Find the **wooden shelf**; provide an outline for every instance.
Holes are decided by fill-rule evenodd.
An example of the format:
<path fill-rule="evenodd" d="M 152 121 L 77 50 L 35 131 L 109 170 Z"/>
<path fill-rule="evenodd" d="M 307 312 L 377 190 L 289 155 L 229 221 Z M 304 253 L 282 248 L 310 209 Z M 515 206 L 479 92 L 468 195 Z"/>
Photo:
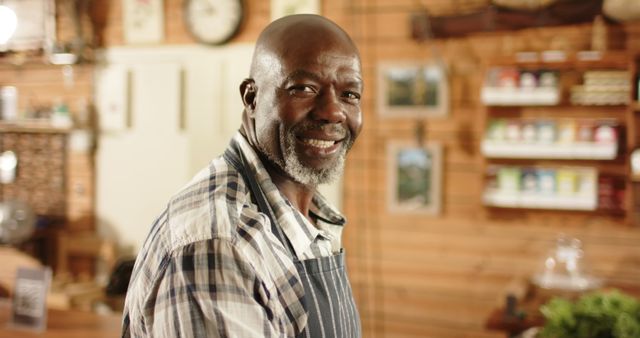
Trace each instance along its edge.
<path fill-rule="evenodd" d="M 14 122 L 4 121 L 0 121 L 0 132 L 10 132 L 33 133 L 69 133 L 72 129 L 72 127 L 64 127 L 56 126 L 52 125 L 49 120 L 20 120 Z"/>
<path fill-rule="evenodd" d="M 559 104 L 561 97 L 559 89 L 555 87 L 547 88 L 532 88 L 528 89 L 516 88 L 505 88 L 483 87 L 481 93 L 481 98 L 484 104 L 490 106 L 554 106 Z"/>
<path fill-rule="evenodd" d="M 611 160 L 615 159 L 618 153 L 618 148 L 617 143 L 605 143 L 601 144 L 592 142 L 587 143 L 561 144 L 556 143 L 544 144 L 533 143 L 529 144 L 525 143 L 511 143 L 483 140 L 481 147 L 482 153 L 486 156 L 491 158 L 536 159 L 559 159 L 582 160 Z"/>
<path fill-rule="evenodd" d="M 43 54 L 31 55 L 14 55 L 10 54 L 4 56 L 0 54 L 0 70 L 8 70 L 43 69 L 60 68 L 65 65 L 60 64 L 52 64 Z M 70 66 L 77 67 L 82 67 L 93 66 L 92 61 L 86 61 L 70 64 Z"/>
<path fill-rule="evenodd" d="M 577 210 L 592 211 L 597 209 L 597 196 L 594 194 L 590 196 L 560 196 L 556 195 L 544 196 L 529 195 L 522 193 L 507 194 L 497 191 L 493 191 L 489 190 L 484 193 L 483 198 L 484 205 L 490 206 L 508 208 L 548 209 L 551 210 Z"/>
<path fill-rule="evenodd" d="M 512 56 L 493 60 L 492 65 L 497 66 L 503 65 L 524 68 L 560 70 L 588 70 L 609 68 L 614 69 L 626 69 L 629 64 L 627 51 L 613 51 L 603 52 L 583 51 L 576 53 L 566 53 L 564 60 L 554 60 L 546 58 L 544 52 L 537 52 L 530 54 L 519 54 Z"/>

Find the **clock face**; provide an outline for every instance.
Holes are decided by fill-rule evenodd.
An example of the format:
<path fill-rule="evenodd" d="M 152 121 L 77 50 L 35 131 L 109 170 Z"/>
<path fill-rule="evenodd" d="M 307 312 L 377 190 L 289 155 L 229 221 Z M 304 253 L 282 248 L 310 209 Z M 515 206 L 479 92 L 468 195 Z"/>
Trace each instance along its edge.
<path fill-rule="evenodd" d="M 199 41 L 203 43 L 216 45 L 224 43 L 233 37 L 241 25 L 243 14 L 242 0 L 186 0 L 185 7 L 185 19 L 189 32 Z"/>

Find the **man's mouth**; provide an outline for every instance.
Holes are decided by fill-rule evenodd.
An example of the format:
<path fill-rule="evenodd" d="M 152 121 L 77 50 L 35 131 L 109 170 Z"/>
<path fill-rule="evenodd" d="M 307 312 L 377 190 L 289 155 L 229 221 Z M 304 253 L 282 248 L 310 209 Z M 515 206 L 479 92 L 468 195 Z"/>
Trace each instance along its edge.
<path fill-rule="evenodd" d="M 337 143 L 337 141 L 328 140 L 314 139 L 310 138 L 306 138 L 301 140 L 304 144 L 323 149 L 329 148 Z"/>

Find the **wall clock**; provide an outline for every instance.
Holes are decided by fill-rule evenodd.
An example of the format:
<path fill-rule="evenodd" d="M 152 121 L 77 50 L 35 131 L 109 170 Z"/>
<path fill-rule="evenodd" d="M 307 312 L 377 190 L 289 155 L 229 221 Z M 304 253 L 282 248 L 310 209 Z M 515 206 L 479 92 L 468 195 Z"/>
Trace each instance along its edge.
<path fill-rule="evenodd" d="M 202 43 L 213 45 L 220 45 L 230 40 L 238 31 L 241 25 L 244 14 L 244 10 L 242 0 L 185 0 L 184 16 L 187 29 L 195 39 Z"/>

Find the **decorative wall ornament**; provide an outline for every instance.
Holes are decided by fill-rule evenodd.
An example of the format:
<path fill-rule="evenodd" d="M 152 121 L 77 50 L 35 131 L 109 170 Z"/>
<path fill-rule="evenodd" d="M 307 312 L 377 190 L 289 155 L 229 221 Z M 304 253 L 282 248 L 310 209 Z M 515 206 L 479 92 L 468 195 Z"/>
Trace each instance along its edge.
<path fill-rule="evenodd" d="M 444 16 L 429 13 L 431 30 L 434 38 L 445 38 L 458 37 L 481 32 L 491 32 L 515 30 L 536 27 L 556 26 L 582 23 L 592 21 L 595 16 L 602 13 L 602 0 L 556 0 L 543 6 L 544 0 L 540 0 L 541 7 L 524 9 L 518 9 L 496 5 L 488 5 L 473 12 L 453 14 Z M 504 0 L 503 2 L 522 7 L 532 5 L 532 0 L 522 1 L 514 1 Z M 636 0 L 628 0 L 629 4 Z"/>
<path fill-rule="evenodd" d="M 492 0 L 493 3 L 499 6 L 519 10 L 536 10 L 544 8 L 558 1 L 559 0 Z"/>

